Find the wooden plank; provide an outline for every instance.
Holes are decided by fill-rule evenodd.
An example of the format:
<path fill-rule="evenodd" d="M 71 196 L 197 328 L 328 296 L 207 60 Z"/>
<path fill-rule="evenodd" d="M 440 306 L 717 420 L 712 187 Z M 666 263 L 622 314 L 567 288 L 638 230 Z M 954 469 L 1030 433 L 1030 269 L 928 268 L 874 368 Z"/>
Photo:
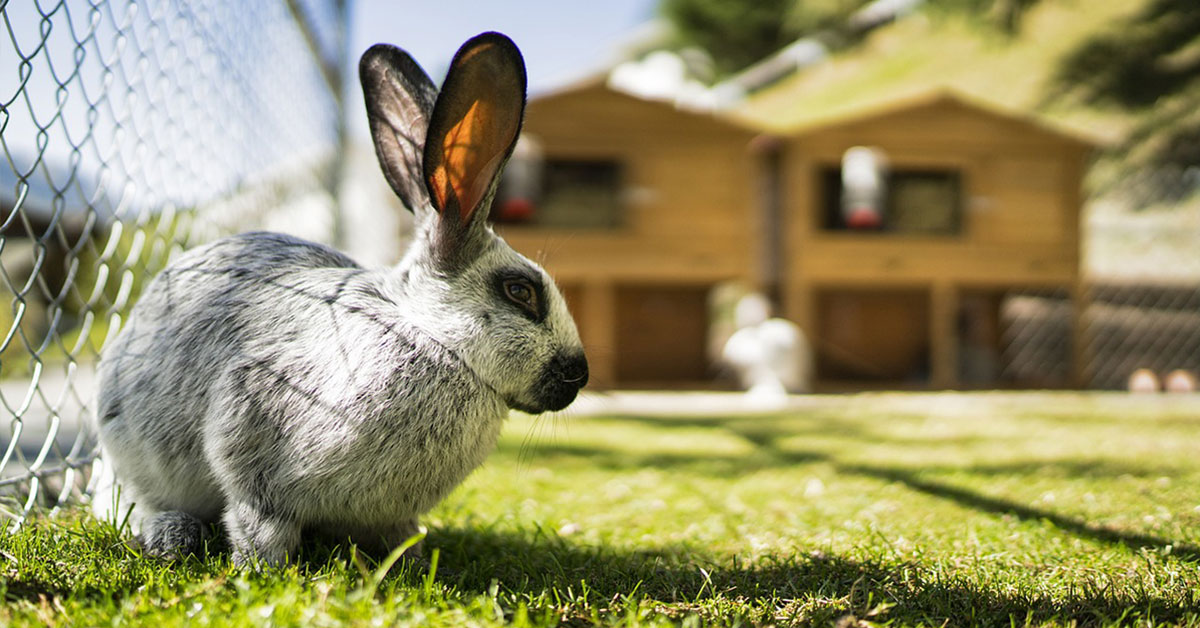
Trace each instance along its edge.
<path fill-rule="evenodd" d="M 581 234 L 547 237 L 532 233 L 508 233 L 503 235 L 515 250 L 543 264 L 552 275 L 565 279 L 582 279 L 606 277 L 614 279 L 644 279 L 659 278 L 669 281 L 677 280 L 724 279 L 751 276 L 753 265 L 752 247 L 749 234 L 700 237 L 693 234 L 681 234 L 668 237 L 609 237 Z"/>
<path fill-rule="evenodd" d="M 616 295 L 615 286 L 609 281 L 595 279 L 583 284 L 581 310 L 587 323 L 582 340 L 588 355 L 589 367 L 589 388 L 602 389 L 612 387 L 616 382 L 616 352 L 618 351 L 616 333 Z"/>
<path fill-rule="evenodd" d="M 704 284 L 623 283 L 617 286 L 616 336 L 620 350 L 616 356 L 616 376 L 618 381 L 638 383 L 692 382 L 702 380 L 711 375 L 707 357 L 708 311 L 708 294 L 711 286 Z"/>
<path fill-rule="evenodd" d="M 1092 355 L 1089 330 L 1087 323 L 1085 305 L 1091 302 L 1090 286 L 1081 278 L 1077 277 L 1071 288 L 1072 313 L 1071 320 L 1071 337 L 1072 343 L 1070 373 L 1072 387 L 1080 389 L 1088 388 L 1090 384 Z"/>
<path fill-rule="evenodd" d="M 794 257 L 788 273 L 807 280 L 828 281 L 837 280 L 878 282 L 947 279 L 965 281 L 1026 283 L 1069 282 L 1076 276 L 1077 258 L 1069 251 L 1063 251 L 1054 247 L 986 247 L 952 243 L 860 241 L 834 242 L 811 242 Z"/>
<path fill-rule="evenodd" d="M 934 283 L 931 290 L 930 325 L 930 385 L 935 388 L 950 389 L 958 387 L 958 335 L 957 331 L 958 293 L 953 283 L 943 280 Z"/>
<path fill-rule="evenodd" d="M 818 379 L 854 378 L 866 381 L 892 381 L 898 379 L 927 379 L 928 375 L 931 326 L 930 321 L 930 299 L 928 286 L 868 288 L 839 286 L 819 287 L 814 293 L 815 322 L 810 337 L 816 352 Z"/>

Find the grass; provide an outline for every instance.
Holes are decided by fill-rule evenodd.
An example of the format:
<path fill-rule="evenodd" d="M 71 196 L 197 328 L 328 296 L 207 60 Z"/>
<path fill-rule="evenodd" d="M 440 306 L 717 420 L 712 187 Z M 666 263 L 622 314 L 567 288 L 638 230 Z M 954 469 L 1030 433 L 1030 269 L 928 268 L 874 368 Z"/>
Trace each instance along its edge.
<path fill-rule="evenodd" d="M 372 625 L 744 625 L 1200 625 L 1200 399 L 1092 394 L 888 395 L 813 398 L 792 412 L 759 416 L 583 417 L 567 420 L 513 418 L 494 457 L 430 515 L 426 546 L 435 569 L 400 562 L 388 571 L 342 547 L 307 545 L 299 565 L 261 573 L 236 571 L 222 554 L 165 565 L 128 549 L 114 528 L 75 513 L 36 523 L 0 540 L 3 598 L 0 625 Z"/>
<path fill-rule="evenodd" d="M 1042 0 L 1029 7 L 1017 37 L 1005 36 L 970 12 L 941 9 L 938 3 L 928 3 L 917 15 L 880 28 L 858 45 L 834 56 L 828 62 L 790 76 L 754 95 L 734 114 L 778 132 L 787 132 L 855 112 L 867 105 L 879 106 L 897 98 L 946 87 L 1014 111 L 1033 112 L 1066 128 L 1109 142 L 1119 142 L 1137 121 L 1126 113 L 1069 101 L 1049 103 L 1048 98 L 1061 88 L 1054 76 L 1071 53 L 1101 33 L 1128 22 L 1154 0 Z"/>

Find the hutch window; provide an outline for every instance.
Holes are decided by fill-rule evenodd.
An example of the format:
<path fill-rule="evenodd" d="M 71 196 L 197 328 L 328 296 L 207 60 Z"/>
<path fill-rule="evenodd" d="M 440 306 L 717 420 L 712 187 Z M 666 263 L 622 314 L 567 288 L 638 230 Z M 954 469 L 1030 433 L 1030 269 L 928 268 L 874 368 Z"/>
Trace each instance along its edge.
<path fill-rule="evenodd" d="M 882 219 L 878 227 L 869 229 L 853 229 L 847 222 L 843 212 L 843 191 L 840 168 L 830 167 L 822 170 L 820 182 L 822 209 L 821 228 L 831 231 L 860 231 L 864 233 L 934 235 L 956 235 L 962 232 L 963 197 L 961 172 L 953 170 L 936 170 L 898 169 L 890 171 L 886 179 L 886 189 L 882 205 Z"/>
<path fill-rule="evenodd" d="M 492 220 L 502 224 L 518 224 L 541 227 L 560 228 L 609 229 L 620 226 L 622 213 L 621 192 L 621 165 L 614 160 L 577 160 L 548 158 L 541 164 L 540 183 L 535 186 L 534 198 L 518 199 L 508 190 L 502 190 L 492 210 Z"/>

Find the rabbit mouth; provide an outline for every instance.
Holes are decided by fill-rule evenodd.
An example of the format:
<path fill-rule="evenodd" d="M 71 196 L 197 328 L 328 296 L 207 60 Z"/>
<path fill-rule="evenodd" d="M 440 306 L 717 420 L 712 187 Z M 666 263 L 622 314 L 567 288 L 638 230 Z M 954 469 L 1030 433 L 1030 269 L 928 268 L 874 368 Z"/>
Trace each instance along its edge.
<path fill-rule="evenodd" d="M 538 414 L 548 411 L 561 411 L 571 404 L 588 381 L 588 366 L 584 353 L 580 351 L 575 353 L 559 353 L 544 366 L 531 392 L 532 401 L 519 399 L 514 396 L 506 396 L 505 401 L 509 407 L 529 414 Z"/>
<path fill-rule="evenodd" d="M 515 399 L 510 398 L 506 399 L 506 403 L 510 409 L 514 409 L 527 414 L 535 415 L 547 411 L 543 408 L 538 408 L 528 404 L 523 403 Z"/>
<path fill-rule="evenodd" d="M 548 362 L 542 371 L 534 388 L 534 396 L 542 411 L 559 411 L 570 405 L 587 382 L 589 374 L 587 360 L 582 351 L 569 353 L 561 352 Z"/>
<path fill-rule="evenodd" d="M 510 408 L 528 414 L 536 415 L 549 411 L 554 412 L 563 410 L 573 402 L 577 395 L 578 389 L 550 399 L 543 400 L 539 400 L 538 405 L 527 404 L 515 399 L 510 399 L 506 402 Z"/>

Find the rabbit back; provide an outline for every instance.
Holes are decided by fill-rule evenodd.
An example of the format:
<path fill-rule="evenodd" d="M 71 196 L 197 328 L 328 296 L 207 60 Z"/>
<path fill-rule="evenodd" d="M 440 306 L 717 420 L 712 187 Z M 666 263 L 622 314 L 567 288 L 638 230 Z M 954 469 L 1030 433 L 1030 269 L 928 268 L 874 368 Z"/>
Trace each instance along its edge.
<path fill-rule="evenodd" d="M 278 234 L 251 233 L 220 240 L 184 253 L 149 283 L 120 333 L 106 348 L 99 367 L 98 428 L 107 459 L 119 469 L 127 495 L 160 509 L 179 508 L 211 521 L 220 515 L 219 488 L 211 472 L 203 463 L 202 425 L 211 385 L 239 353 L 256 316 L 252 286 L 271 281 L 280 274 L 319 268 L 353 269 L 358 266 L 348 257 L 322 246 Z"/>
<path fill-rule="evenodd" d="M 480 463 L 495 441 L 506 408 L 463 368 L 454 354 L 405 322 L 410 313 L 386 293 L 386 274 L 361 269 L 351 259 L 322 246 L 275 234 L 248 234 L 222 240 L 186 254 L 153 280 L 101 364 L 100 439 L 126 490 L 155 510 L 182 510 L 206 521 L 216 521 L 228 500 L 250 500 L 315 525 L 388 520 L 425 511 Z"/>

